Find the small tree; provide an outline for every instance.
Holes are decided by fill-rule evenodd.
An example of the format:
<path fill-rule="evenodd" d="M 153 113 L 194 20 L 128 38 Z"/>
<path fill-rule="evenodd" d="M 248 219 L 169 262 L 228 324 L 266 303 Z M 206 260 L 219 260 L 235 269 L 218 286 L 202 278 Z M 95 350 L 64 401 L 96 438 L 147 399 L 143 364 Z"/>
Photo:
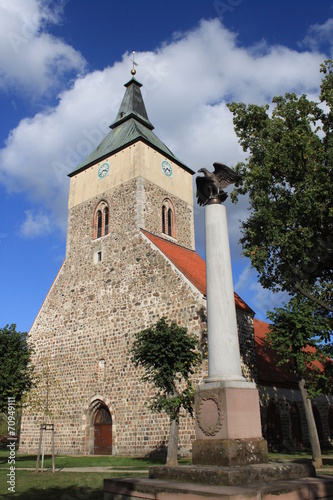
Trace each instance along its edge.
<path fill-rule="evenodd" d="M 64 398 L 64 396 L 61 384 L 61 375 L 56 372 L 48 357 L 44 357 L 37 360 L 31 387 L 30 390 L 25 393 L 23 399 L 23 404 L 27 409 L 35 414 L 40 419 L 40 423 L 52 423 L 60 417 L 62 409 L 60 398 Z"/>
<path fill-rule="evenodd" d="M 189 412 L 192 417 L 193 413 L 194 389 L 189 378 L 194 372 L 194 368 L 201 360 L 198 341 L 193 335 L 189 335 L 186 328 L 180 327 L 174 322 L 169 325 L 163 316 L 155 325 L 136 334 L 132 349 L 132 360 L 135 366 L 143 366 L 145 373 L 141 380 L 154 384 L 156 393 L 150 400 L 149 408 L 154 412 L 165 412 L 170 420 L 170 434 L 167 453 L 167 465 L 177 465 L 178 432 L 180 412 L 182 408 Z"/>
<path fill-rule="evenodd" d="M 274 323 L 269 327 L 270 331 L 266 339 L 268 343 L 278 355 L 280 359 L 278 366 L 283 365 L 288 370 L 296 375 L 305 411 L 309 432 L 309 437 L 311 445 L 313 462 L 316 467 L 322 467 L 322 458 L 319 440 L 311 403 L 311 399 L 322 392 L 322 387 L 326 387 L 328 381 L 324 371 L 318 366 L 325 367 L 327 360 L 323 339 L 329 341 L 327 333 L 331 329 L 328 311 L 318 311 L 319 307 L 312 301 L 299 295 L 292 298 L 289 303 L 282 308 L 277 308 L 268 314 L 269 319 Z"/>
<path fill-rule="evenodd" d="M 15 323 L 0 329 L 0 412 L 6 412 L 8 405 L 8 397 L 15 397 L 16 406 L 20 404 L 24 392 L 29 390 L 32 384 L 33 368 L 30 364 L 30 359 L 32 352 L 32 347 L 27 344 L 27 332 L 17 332 Z"/>

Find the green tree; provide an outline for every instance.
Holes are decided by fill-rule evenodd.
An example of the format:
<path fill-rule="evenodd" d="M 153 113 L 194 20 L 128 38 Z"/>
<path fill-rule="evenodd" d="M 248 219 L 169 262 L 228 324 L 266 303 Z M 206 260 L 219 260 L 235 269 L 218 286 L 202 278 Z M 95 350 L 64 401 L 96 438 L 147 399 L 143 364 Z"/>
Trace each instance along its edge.
<path fill-rule="evenodd" d="M 325 341 L 330 341 L 327 333 L 331 330 L 329 314 L 326 310 L 320 310 L 320 306 L 305 297 L 299 295 L 294 297 L 282 308 L 277 308 L 267 314 L 272 323 L 269 328 L 270 331 L 266 339 L 268 344 L 279 356 L 278 366 L 282 365 L 296 376 L 305 410 L 308 427 L 314 466 L 322 467 L 321 449 L 312 409 L 311 399 L 322 392 L 322 388 L 327 386 L 331 379 L 323 369 L 328 361 L 325 346 Z"/>
<path fill-rule="evenodd" d="M 140 380 L 151 383 L 155 386 L 155 394 L 149 401 L 149 407 L 154 412 L 165 412 L 170 420 L 170 434 L 167 455 L 167 465 L 177 465 L 177 456 L 178 436 L 180 412 L 182 408 L 193 415 L 194 388 L 192 386 L 190 378 L 194 372 L 194 368 L 201 360 L 198 340 L 193 336 L 188 334 L 186 328 L 178 326 L 175 322 L 167 323 L 166 318 L 162 317 L 155 325 L 136 334 L 132 349 L 132 360 L 135 366 L 143 366 L 145 373 Z"/>
<path fill-rule="evenodd" d="M 242 225 L 242 239 L 243 253 L 249 257 L 263 287 L 274 291 L 283 290 L 289 292 L 291 299 L 289 304 L 268 315 L 273 322 L 274 335 L 270 335 L 271 346 L 281 355 L 282 362 L 290 364 L 297 373 L 308 421 L 314 459 L 319 455 L 312 435 L 316 432 L 313 419 L 310 398 L 316 386 L 311 376 L 318 382 L 321 377 L 312 364 L 312 370 L 305 370 L 309 362 L 309 350 L 313 350 L 313 356 L 321 356 L 322 344 L 330 342 L 332 333 L 333 291 L 332 273 L 333 267 L 333 204 L 332 189 L 333 171 L 332 167 L 333 153 L 333 85 L 332 60 L 320 65 L 323 76 L 319 103 L 308 100 L 306 95 L 297 96 L 293 93 L 273 98 L 271 111 L 269 105 L 259 106 L 252 104 L 232 103 L 228 106 L 232 113 L 235 130 L 243 150 L 249 154 L 245 162 L 240 163 L 235 167 L 241 178 L 231 195 L 232 202 L 237 202 L 239 194 L 248 195 L 250 206 L 250 216 Z"/>
<path fill-rule="evenodd" d="M 16 331 L 16 325 L 12 324 L 0 329 L 0 412 L 6 413 L 9 397 L 14 397 L 17 407 L 20 403 L 24 392 L 30 389 L 32 382 L 33 368 L 30 364 L 30 359 L 32 352 L 32 348 L 27 342 L 27 333 Z"/>
<path fill-rule="evenodd" d="M 333 204 L 332 189 L 333 171 L 332 167 L 333 153 L 332 126 L 333 86 L 332 61 L 327 61 L 320 67 L 324 77 L 321 85 L 320 104 L 308 100 L 305 95 L 298 97 L 294 93 L 273 98 L 273 108 L 271 114 L 268 105 L 261 106 L 238 103 L 228 104 L 233 116 L 235 131 L 245 152 L 249 153 L 247 160 L 237 165 L 236 170 L 242 178 L 231 195 L 232 201 L 237 202 L 238 194 L 248 194 L 251 210 L 249 218 L 242 225 L 242 237 L 243 253 L 251 259 L 252 266 L 257 269 L 261 285 L 274 291 L 285 290 L 293 295 L 300 293 L 329 311 L 333 311 L 332 279 L 333 261 Z"/>

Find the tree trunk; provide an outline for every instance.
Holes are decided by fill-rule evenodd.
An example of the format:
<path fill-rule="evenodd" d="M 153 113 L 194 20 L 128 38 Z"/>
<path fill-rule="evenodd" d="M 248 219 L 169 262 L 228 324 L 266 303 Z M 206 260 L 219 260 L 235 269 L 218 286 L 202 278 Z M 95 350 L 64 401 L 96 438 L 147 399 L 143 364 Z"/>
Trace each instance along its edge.
<path fill-rule="evenodd" d="M 166 465 L 170 466 L 174 466 L 178 465 L 177 456 L 178 444 L 178 440 L 179 422 L 176 421 L 178 420 L 171 420 L 170 423 L 170 432 L 167 452 L 167 456 Z"/>
<path fill-rule="evenodd" d="M 312 408 L 311 402 L 308 397 L 306 388 L 305 387 L 305 380 L 301 379 L 299 382 L 299 387 L 302 399 L 304 405 L 309 434 L 310 441 L 312 453 L 312 462 L 315 468 L 319 468 L 323 466 L 322 457 L 319 439 Z"/>

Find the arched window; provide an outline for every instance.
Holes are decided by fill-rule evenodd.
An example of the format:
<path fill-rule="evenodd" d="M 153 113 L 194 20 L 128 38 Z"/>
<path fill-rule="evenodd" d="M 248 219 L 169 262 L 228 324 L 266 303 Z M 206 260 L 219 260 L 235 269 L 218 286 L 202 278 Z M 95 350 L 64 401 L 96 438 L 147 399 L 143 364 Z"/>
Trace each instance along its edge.
<path fill-rule="evenodd" d="M 277 406 L 274 401 L 270 401 L 267 410 L 267 439 L 268 445 L 270 449 L 274 449 L 278 446 L 282 444 L 282 431 L 280 414 Z"/>
<path fill-rule="evenodd" d="M 176 229 L 175 210 L 171 200 L 166 198 L 163 202 L 162 207 L 162 232 L 168 236 L 175 238 L 176 238 Z"/>
<path fill-rule="evenodd" d="M 302 442 L 302 437 L 301 424 L 300 415 L 299 411 L 298 406 L 296 403 L 292 403 L 290 410 L 291 435 L 291 440 L 294 447 L 297 448 L 301 447 L 303 443 Z"/>
<path fill-rule="evenodd" d="M 109 209 L 107 204 L 105 201 L 101 201 L 96 208 L 94 217 L 93 226 L 93 239 L 100 238 L 105 235 L 109 234 Z"/>

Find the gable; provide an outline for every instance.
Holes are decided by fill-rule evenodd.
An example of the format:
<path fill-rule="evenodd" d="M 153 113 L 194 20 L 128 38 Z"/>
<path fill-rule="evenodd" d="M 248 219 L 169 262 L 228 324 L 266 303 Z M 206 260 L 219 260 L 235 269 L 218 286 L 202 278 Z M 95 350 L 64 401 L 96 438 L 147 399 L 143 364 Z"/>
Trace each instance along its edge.
<path fill-rule="evenodd" d="M 176 267 L 203 295 L 206 295 L 206 268 L 205 261 L 194 251 L 152 234 L 142 228 L 141 231 Z M 254 315 L 253 310 L 234 292 L 235 300 L 235 306 L 240 309 Z"/>

